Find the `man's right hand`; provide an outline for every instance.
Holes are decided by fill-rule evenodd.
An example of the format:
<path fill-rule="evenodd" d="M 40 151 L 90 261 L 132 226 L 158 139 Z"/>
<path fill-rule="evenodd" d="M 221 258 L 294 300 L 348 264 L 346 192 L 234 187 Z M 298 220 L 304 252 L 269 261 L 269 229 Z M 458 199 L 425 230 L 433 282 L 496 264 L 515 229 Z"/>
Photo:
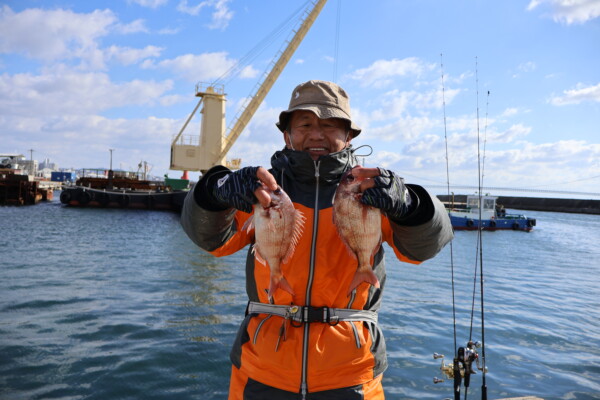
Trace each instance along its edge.
<path fill-rule="evenodd" d="M 266 189 L 277 190 L 277 182 L 270 172 L 263 167 L 246 167 L 219 178 L 213 190 L 213 197 L 225 206 L 233 207 L 241 211 L 249 213 L 252 212 L 252 205 L 257 202 L 266 207 L 270 204 L 271 199 Z"/>

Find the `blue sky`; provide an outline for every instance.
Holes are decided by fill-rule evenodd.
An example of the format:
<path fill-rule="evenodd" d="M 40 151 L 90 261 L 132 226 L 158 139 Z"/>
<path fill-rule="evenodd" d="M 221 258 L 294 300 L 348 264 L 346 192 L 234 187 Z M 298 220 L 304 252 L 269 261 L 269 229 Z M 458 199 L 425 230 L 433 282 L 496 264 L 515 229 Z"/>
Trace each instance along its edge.
<path fill-rule="evenodd" d="M 330 0 L 256 114 L 230 152 L 231 158 L 241 157 L 243 165 L 269 165 L 270 155 L 284 144 L 274 123 L 296 84 L 311 79 L 334 80 L 349 92 L 355 121 L 364 129 L 354 146 L 371 145 L 372 152 L 364 164 L 392 169 L 411 182 L 423 184 L 435 193 L 446 193 L 446 134 L 448 138 L 450 181 L 454 185 L 477 185 L 477 134 L 479 129 L 485 186 L 600 193 L 600 0 L 451 1 L 415 0 Z M 268 36 L 308 2 L 296 0 L 141 0 L 101 1 L 21 0 L 0 2 L 0 153 L 33 154 L 38 161 L 47 158 L 63 167 L 108 167 L 112 147 L 114 167 L 136 170 L 139 161 L 148 161 L 154 175 L 180 176 L 180 171 L 169 171 L 170 142 L 197 103 L 194 90 L 197 82 L 213 82 L 261 43 L 270 43 L 243 64 L 239 75 L 224 78 L 228 121 L 233 117 L 298 21 L 294 17 L 280 36 Z M 198 134 L 199 117 L 194 117 L 185 134 Z M 442 60 L 444 81 L 442 98 Z"/>

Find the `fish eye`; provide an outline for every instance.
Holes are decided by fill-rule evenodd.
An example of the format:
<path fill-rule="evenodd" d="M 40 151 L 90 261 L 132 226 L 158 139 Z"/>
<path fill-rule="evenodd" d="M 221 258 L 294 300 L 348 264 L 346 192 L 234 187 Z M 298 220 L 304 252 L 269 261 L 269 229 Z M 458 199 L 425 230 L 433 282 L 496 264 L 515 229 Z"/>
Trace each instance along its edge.
<path fill-rule="evenodd" d="M 350 182 L 353 182 L 355 178 L 352 174 L 349 174 L 346 179 Z"/>
<path fill-rule="evenodd" d="M 281 193 L 281 189 L 279 188 L 277 188 L 273 193 L 277 195 L 280 195 Z"/>

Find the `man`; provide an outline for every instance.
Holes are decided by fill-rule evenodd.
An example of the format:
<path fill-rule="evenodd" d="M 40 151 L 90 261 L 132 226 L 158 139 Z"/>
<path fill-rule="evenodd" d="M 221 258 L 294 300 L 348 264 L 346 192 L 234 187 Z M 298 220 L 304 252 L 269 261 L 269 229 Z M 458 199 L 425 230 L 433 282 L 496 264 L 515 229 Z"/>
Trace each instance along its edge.
<path fill-rule="evenodd" d="M 253 231 L 241 230 L 256 201 L 267 207 L 271 199 L 266 189 L 276 190 L 278 185 L 289 195 L 295 206 L 307 218 L 292 259 L 280 266 L 295 295 L 281 289 L 268 298 L 269 269 L 256 261 L 250 245 L 246 266 L 246 287 L 250 302 L 230 355 L 232 366 L 229 399 L 383 399 L 382 375 L 387 366 L 385 343 L 377 322 L 386 276 L 382 246 L 375 255 L 373 270 L 380 284 L 379 288 L 363 282 L 348 296 L 348 289 L 358 264 L 344 246 L 332 221 L 332 200 L 343 173 L 351 169 L 354 177 L 367 178 L 361 185 L 363 203 L 382 210 L 382 237 L 401 261 L 417 264 L 436 255 L 453 236 L 451 224 L 442 204 L 419 186 L 406 184 L 395 173 L 383 169 L 360 167 L 350 142 L 362 131 L 351 119 L 349 99 L 345 91 L 333 82 L 309 81 L 294 88 L 288 110 L 281 112 L 277 125 L 283 134 L 285 148 L 272 156 L 270 170 L 260 167 L 247 167 L 233 172 L 219 165 L 206 172 L 185 200 L 181 222 L 188 236 L 203 249 L 216 256 L 226 256 L 254 242 Z"/>

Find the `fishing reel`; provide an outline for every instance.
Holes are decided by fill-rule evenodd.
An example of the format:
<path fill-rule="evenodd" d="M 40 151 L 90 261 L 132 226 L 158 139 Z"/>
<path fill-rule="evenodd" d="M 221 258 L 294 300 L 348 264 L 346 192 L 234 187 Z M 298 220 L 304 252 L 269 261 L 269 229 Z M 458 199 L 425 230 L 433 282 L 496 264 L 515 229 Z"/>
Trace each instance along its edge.
<path fill-rule="evenodd" d="M 479 356 L 477 349 L 482 346 L 481 342 L 469 341 L 466 347 L 458 347 L 457 356 L 454 358 L 453 363 L 445 363 L 443 354 L 433 353 L 433 359 L 441 359 L 441 364 L 440 369 L 445 377 L 449 379 L 454 379 L 455 385 L 460 386 L 460 382 L 464 377 L 464 383 L 465 387 L 468 387 L 470 382 L 470 375 L 477 373 L 473 368 L 473 362 L 475 362 L 476 368 L 478 370 L 483 371 L 483 367 L 480 366 Z M 440 379 L 436 377 L 432 380 L 435 384 L 444 382 L 444 379 Z M 484 371 L 487 372 L 487 366 Z"/>

